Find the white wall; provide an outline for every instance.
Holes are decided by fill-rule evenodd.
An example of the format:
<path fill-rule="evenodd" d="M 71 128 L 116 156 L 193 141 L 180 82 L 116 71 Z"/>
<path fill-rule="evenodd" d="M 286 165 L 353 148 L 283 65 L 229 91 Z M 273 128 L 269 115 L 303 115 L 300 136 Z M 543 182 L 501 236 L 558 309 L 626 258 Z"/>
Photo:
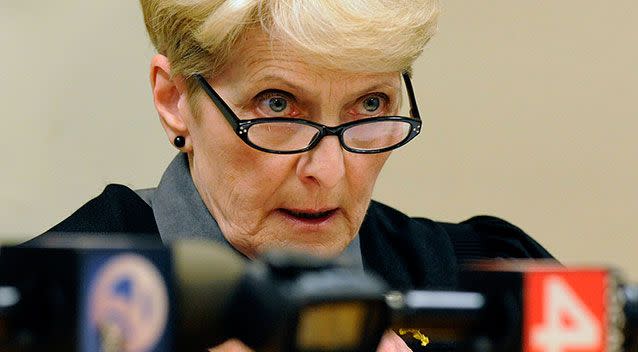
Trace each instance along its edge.
<path fill-rule="evenodd" d="M 375 197 L 413 215 L 457 222 L 476 214 L 496 214 L 524 228 L 564 262 L 618 265 L 632 280 L 638 280 L 638 243 L 636 219 L 638 212 L 638 66 L 638 2 L 627 0 L 604 2 L 589 0 L 567 0 L 548 2 L 496 0 L 486 1 L 445 0 L 440 32 L 415 68 L 415 86 L 426 127 L 418 140 L 394 154 L 378 182 Z M 152 49 L 145 34 L 137 1 L 109 0 L 46 2 L 8 0 L 0 2 L 0 99 L 3 125 L 0 182 L 0 232 L 6 238 L 26 238 L 47 229 L 113 181 L 140 188 L 155 185 L 174 152 L 165 139 L 151 103 L 147 74 Z"/>

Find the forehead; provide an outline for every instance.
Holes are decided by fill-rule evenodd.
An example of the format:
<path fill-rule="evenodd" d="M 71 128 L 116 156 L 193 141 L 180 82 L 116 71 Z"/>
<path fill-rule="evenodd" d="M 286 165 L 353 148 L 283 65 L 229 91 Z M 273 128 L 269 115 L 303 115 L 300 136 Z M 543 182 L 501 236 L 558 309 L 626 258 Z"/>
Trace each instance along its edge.
<path fill-rule="evenodd" d="M 313 87 L 323 82 L 330 81 L 339 83 L 351 89 L 364 89 L 369 86 L 384 85 L 399 89 L 401 88 L 400 72 L 356 72 L 350 71 L 346 68 L 338 69 L 324 65 L 320 60 L 304 54 L 289 42 L 274 38 L 258 29 L 251 29 L 239 38 L 226 66 L 220 75 L 236 83 L 255 84 L 259 82 L 280 80 L 294 82 L 304 86 Z"/>

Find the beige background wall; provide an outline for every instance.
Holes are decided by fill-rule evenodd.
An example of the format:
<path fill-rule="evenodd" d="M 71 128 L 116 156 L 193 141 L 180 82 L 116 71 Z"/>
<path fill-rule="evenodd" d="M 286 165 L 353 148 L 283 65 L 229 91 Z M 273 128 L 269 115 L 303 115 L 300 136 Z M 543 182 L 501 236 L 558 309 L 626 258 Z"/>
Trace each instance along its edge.
<path fill-rule="evenodd" d="M 638 281 L 638 184 L 638 29 L 638 2 L 633 0 L 489 1 L 445 0 L 439 33 L 415 68 L 416 93 L 426 120 L 423 136 L 394 155 L 378 182 L 376 198 L 411 214 L 443 220 L 459 221 L 476 214 L 496 214 L 524 228 L 564 262 L 617 265 L 633 280 Z M 145 34 L 136 0 L 36 1 L 4 0 L 0 2 L 0 108 L 1 114 L 0 231 L 2 238 L 26 238 L 48 228 L 112 182 L 138 187 L 154 186 L 174 151 L 166 142 L 152 106 L 147 81 L 147 67 L 152 51 Z"/>

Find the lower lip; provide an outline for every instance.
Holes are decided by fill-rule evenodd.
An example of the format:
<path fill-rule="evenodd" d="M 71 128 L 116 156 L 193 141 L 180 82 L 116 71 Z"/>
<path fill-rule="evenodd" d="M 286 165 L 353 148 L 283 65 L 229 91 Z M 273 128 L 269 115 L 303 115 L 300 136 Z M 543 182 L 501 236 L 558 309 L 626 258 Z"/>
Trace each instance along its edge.
<path fill-rule="evenodd" d="M 283 215 L 287 219 L 293 222 L 297 225 L 306 226 L 318 227 L 329 224 L 331 220 L 335 218 L 338 210 L 334 210 L 329 213 L 325 216 L 318 218 L 310 218 L 298 217 L 291 214 L 282 210 L 279 210 L 279 213 Z"/>

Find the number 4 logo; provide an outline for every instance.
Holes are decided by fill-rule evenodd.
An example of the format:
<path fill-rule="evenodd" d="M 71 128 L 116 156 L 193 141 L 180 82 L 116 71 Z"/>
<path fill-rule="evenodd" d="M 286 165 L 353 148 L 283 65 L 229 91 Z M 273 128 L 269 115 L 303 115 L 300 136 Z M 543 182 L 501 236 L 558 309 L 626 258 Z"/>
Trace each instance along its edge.
<path fill-rule="evenodd" d="M 600 272 L 571 272 L 533 273 L 526 277 L 525 308 L 525 330 L 525 352 L 593 352 L 604 351 L 605 335 L 603 329 L 604 313 L 604 274 Z"/>

